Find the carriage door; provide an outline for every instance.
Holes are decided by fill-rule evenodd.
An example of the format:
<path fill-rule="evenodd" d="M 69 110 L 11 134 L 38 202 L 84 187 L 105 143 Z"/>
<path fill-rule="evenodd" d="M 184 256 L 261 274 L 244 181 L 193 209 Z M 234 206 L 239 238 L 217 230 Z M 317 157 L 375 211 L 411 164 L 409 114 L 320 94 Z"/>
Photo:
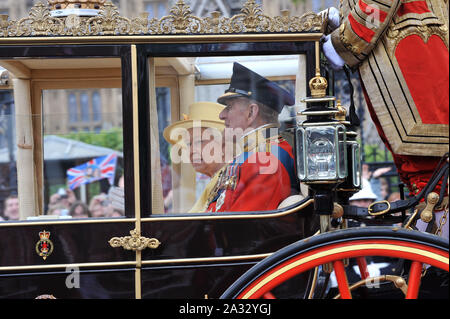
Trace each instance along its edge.
<path fill-rule="evenodd" d="M 10 99 L 0 114 L 1 203 L 0 226 L 0 298 L 140 298 L 140 283 L 138 274 L 139 250 L 135 240 L 139 234 L 139 202 L 133 197 L 136 189 L 133 162 L 137 162 L 139 154 L 132 148 L 136 135 L 136 90 L 132 87 L 137 75 L 130 45 L 78 46 L 57 46 L 0 48 L 0 65 L 8 71 L 10 80 L 9 93 Z"/>

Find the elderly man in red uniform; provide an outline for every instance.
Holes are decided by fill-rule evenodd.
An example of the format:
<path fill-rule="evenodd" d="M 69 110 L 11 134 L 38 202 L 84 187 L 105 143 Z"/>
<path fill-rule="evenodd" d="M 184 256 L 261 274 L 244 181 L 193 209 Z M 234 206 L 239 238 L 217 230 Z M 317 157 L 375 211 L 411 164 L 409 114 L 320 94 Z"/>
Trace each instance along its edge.
<path fill-rule="evenodd" d="M 225 137 L 229 142 L 233 136 L 238 148 L 237 154 L 230 163 L 223 168 L 218 181 L 210 195 L 208 210 L 213 212 L 226 211 L 256 211 L 277 209 L 280 203 L 299 188 L 294 171 L 294 159 L 291 146 L 278 134 L 278 116 L 284 106 L 294 104 L 294 97 L 281 87 L 238 63 L 234 63 L 232 76 L 229 89 L 217 101 L 227 107 L 218 115 L 225 123 Z"/>
<path fill-rule="evenodd" d="M 333 69 L 340 69 L 346 64 L 353 69 L 358 69 L 363 90 L 370 114 L 384 143 L 391 151 L 401 179 L 407 186 L 413 195 L 417 194 L 424 188 L 440 159 L 449 150 L 449 44 L 447 0 L 341 0 L 340 11 L 331 7 L 327 12 L 330 33 L 324 38 L 323 49 Z M 435 214 L 438 224 L 442 214 Z M 442 209 L 448 201 L 448 193 L 443 203 Z M 440 190 L 439 184 L 434 191 L 439 194 Z M 448 222 L 446 228 L 448 238 Z"/>

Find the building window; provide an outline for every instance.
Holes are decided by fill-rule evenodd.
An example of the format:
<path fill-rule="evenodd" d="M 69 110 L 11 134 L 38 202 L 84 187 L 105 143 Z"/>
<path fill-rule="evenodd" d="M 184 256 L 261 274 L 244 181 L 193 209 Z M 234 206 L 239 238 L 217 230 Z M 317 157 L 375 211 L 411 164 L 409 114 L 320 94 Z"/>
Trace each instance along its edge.
<path fill-rule="evenodd" d="M 101 100 L 99 92 L 98 93 L 97 91 L 92 94 L 92 120 L 95 121 L 101 121 Z"/>
<path fill-rule="evenodd" d="M 68 98 L 69 120 L 70 123 L 74 123 L 78 121 L 78 111 L 77 100 L 76 95 L 72 93 L 73 94 L 69 94 Z"/>
<path fill-rule="evenodd" d="M 90 122 L 90 118 L 89 113 L 90 113 L 89 102 L 89 98 L 88 94 L 84 92 L 85 93 L 82 93 L 80 97 L 81 115 L 81 121 L 84 122 Z"/>
<path fill-rule="evenodd" d="M 164 3 L 160 2 L 158 5 L 158 16 L 161 17 L 165 16 L 167 13 L 167 5 Z"/>
<path fill-rule="evenodd" d="M 339 6 L 339 1 L 337 0 L 326 0 L 326 8 L 333 7 L 334 7 L 338 8 Z"/>
<path fill-rule="evenodd" d="M 149 17 L 155 17 L 155 14 L 153 8 L 153 3 L 146 3 L 145 6 L 145 11 L 149 13 Z"/>
<path fill-rule="evenodd" d="M 314 0 L 312 3 L 312 11 L 315 12 L 319 12 L 321 10 L 322 6 L 321 0 Z"/>
<path fill-rule="evenodd" d="M 149 18 L 161 18 L 166 15 L 167 15 L 168 10 L 167 5 L 167 1 L 147 1 L 145 2 L 144 3 L 145 11 L 149 13 Z"/>
<path fill-rule="evenodd" d="M 68 120 L 71 126 L 70 131 L 90 131 L 98 128 L 102 120 L 102 106 L 100 93 L 97 91 L 76 91 L 68 94 Z"/>

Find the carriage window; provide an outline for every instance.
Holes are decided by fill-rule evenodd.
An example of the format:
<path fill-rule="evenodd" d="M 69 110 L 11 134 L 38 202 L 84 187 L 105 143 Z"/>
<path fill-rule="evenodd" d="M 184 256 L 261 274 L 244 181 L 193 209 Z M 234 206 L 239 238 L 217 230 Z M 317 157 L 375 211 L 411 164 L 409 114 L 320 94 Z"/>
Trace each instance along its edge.
<path fill-rule="evenodd" d="M 0 220 L 12 221 L 17 220 L 80 219 L 89 218 L 111 218 L 124 216 L 124 188 L 122 94 L 121 64 L 118 58 L 79 58 L 75 59 L 23 59 L 0 61 L 11 74 L 16 74 L 12 78 L 9 98 L 4 94 L 5 90 L 0 91 Z M 12 215 L 13 207 L 16 213 Z"/>
<path fill-rule="evenodd" d="M 15 145 L 17 145 L 16 138 L 15 108 L 14 105 L 13 94 L 11 90 L 6 90 L 0 89 L 0 221 L 9 220 L 14 220 L 19 219 L 18 201 L 17 192 L 17 166 L 16 155 L 17 153 Z"/>
<path fill-rule="evenodd" d="M 122 189 L 123 194 L 123 154 L 121 98 L 120 89 L 88 89 L 84 90 L 45 90 L 42 97 L 43 105 L 44 193 L 44 215 L 73 218 L 102 217 L 114 217 L 123 215 L 123 197 L 118 199 L 113 195 Z"/>
<path fill-rule="evenodd" d="M 123 167 L 122 116 L 120 102 L 108 104 L 109 100 L 101 101 L 102 96 L 121 102 L 119 89 L 100 89 L 83 91 L 65 90 L 45 90 L 42 95 L 43 117 L 43 144 L 35 146 L 43 149 L 43 192 L 38 192 L 43 197 L 36 197 L 36 201 L 43 200 L 42 209 L 39 213 L 40 217 L 59 218 L 115 217 L 124 215 L 123 190 Z M 11 100 L 4 103 L 1 110 L 0 125 L 4 134 L 0 135 L 1 169 L 1 196 L 2 212 L 0 220 L 32 220 L 38 217 L 34 209 L 34 204 L 32 200 L 23 203 L 19 210 L 18 189 L 18 178 L 24 186 L 31 184 L 29 176 L 33 175 L 27 170 L 27 164 L 38 158 L 31 151 L 30 143 L 26 141 L 31 135 L 27 124 L 40 122 L 41 116 L 26 116 L 15 110 L 12 95 Z M 21 133 L 25 131 L 24 143 L 17 141 L 16 127 Z M 18 177 L 16 158 L 20 151 L 21 171 Z M 23 192 L 29 191 L 28 187 L 22 187 Z M 83 112 L 88 113 L 82 117 Z M 31 193 L 28 198 L 33 198 Z"/>
<path fill-rule="evenodd" d="M 182 58 L 159 58 L 149 59 L 150 75 L 155 81 L 150 80 L 150 104 L 150 127 L 159 129 L 157 135 L 155 129 L 151 129 L 152 182 L 152 214 L 221 211 L 251 211 L 276 210 L 285 198 L 300 193 L 296 186 L 292 148 L 294 143 L 292 131 L 295 124 L 295 114 L 301 107 L 300 98 L 306 96 L 306 60 L 304 55 L 284 56 L 250 56 Z M 243 113 L 232 113 L 233 103 L 248 101 L 247 106 L 256 101 L 260 116 L 253 120 L 252 125 L 242 127 Z M 236 92 L 249 92 L 250 90 L 262 96 L 254 99 L 236 99 Z M 168 76 L 176 80 L 170 88 L 171 97 L 165 95 L 169 88 L 160 86 Z M 235 62 L 249 70 L 237 76 L 233 73 Z M 284 189 L 278 190 L 281 178 Z M 275 94 L 269 94 L 274 87 Z M 248 76 L 255 82 L 250 83 Z M 241 196 L 241 200 L 232 201 Z M 256 200 L 260 203 L 249 203 Z"/>

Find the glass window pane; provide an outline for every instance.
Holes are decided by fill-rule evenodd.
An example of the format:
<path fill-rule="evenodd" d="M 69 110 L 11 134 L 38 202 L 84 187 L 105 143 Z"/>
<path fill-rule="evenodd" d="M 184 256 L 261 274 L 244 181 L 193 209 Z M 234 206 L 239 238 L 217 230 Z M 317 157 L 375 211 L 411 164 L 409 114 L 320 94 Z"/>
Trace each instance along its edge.
<path fill-rule="evenodd" d="M 308 172 L 308 178 L 315 180 L 327 180 L 336 178 L 337 174 L 337 166 L 335 154 L 336 154 L 336 147 L 338 147 L 335 142 L 335 131 L 333 127 L 325 126 L 320 126 L 318 127 L 308 127 L 306 131 L 307 154 L 308 154 L 306 165 Z"/>
<path fill-rule="evenodd" d="M 155 58 L 156 87 L 160 83 L 167 83 L 170 76 L 176 77 L 176 83 L 170 87 L 170 95 L 165 95 L 169 87 L 155 89 L 155 100 L 150 102 L 152 173 L 152 214 L 173 213 L 277 210 L 279 204 L 293 192 L 300 192 L 294 169 L 295 165 L 293 151 L 295 120 L 296 111 L 294 93 L 306 91 L 306 79 L 304 71 L 298 67 L 304 57 L 296 56 L 238 56 L 234 57 L 171 58 Z M 242 110 L 233 114 L 233 118 L 220 118 L 219 114 L 233 107 L 225 102 L 217 103 L 218 98 L 229 88 L 234 62 L 238 62 L 254 72 L 271 80 L 278 93 L 270 101 L 259 98 L 256 106 L 261 115 L 252 125 L 242 129 L 239 125 L 243 120 L 246 106 L 254 108 L 254 100 L 240 101 Z M 269 92 L 269 88 L 260 88 L 248 79 L 249 88 L 242 92 L 254 91 L 255 95 Z M 192 74 L 188 75 L 184 72 L 176 73 L 186 64 L 186 70 L 192 69 Z M 291 104 L 282 110 L 274 106 L 280 104 Z M 297 77 L 302 79 L 299 84 Z"/>
<path fill-rule="evenodd" d="M 322 8 L 322 0 L 312 0 L 312 11 L 315 12 L 319 12 Z"/>
<path fill-rule="evenodd" d="M 341 178 L 346 178 L 347 176 L 347 160 L 346 139 L 345 128 L 343 127 L 337 127 L 338 145 L 339 166 L 338 177 Z"/>
<path fill-rule="evenodd" d="M 297 137 L 296 141 L 297 145 L 296 144 L 297 159 L 296 164 L 297 162 L 297 171 L 299 179 L 303 180 L 306 176 L 305 173 L 305 160 L 306 162 L 304 146 L 306 146 L 305 139 L 304 129 L 302 128 L 298 128 L 297 131 Z"/>
<path fill-rule="evenodd" d="M 166 3 L 160 2 L 159 1 L 158 8 L 158 18 L 161 18 L 167 14 L 167 7 Z"/>
<path fill-rule="evenodd" d="M 13 98 L 13 94 L 11 90 L 0 90 L 0 175 L 0 221 L 11 220 L 15 220 L 19 219 L 19 211 L 17 193 L 17 165 L 16 161 L 17 151 L 16 135 L 15 108 Z"/>
<path fill-rule="evenodd" d="M 151 18 L 155 17 L 154 8 L 154 4 L 151 2 L 149 2 L 145 4 L 145 11 L 149 13 L 149 17 Z"/>
<path fill-rule="evenodd" d="M 101 100 L 100 93 L 96 91 L 92 94 L 92 113 L 93 117 L 92 120 L 95 121 L 101 121 Z"/>
<path fill-rule="evenodd" d="M 170 124 L 171 114 L 171 107 L 170 100 L 171 102 L 170 88 L 164 87 L 158 87 L 156 90 L 157 107 L 159 134 L 159 143 L 160 159 L 161 175 L 162 189 L 164 201 L 164 212 L 171 212 L 173 208 L 173 203 L 171 198 L 172 190 L 172 176 L 170 168 L 170 145 L 164 138 L 162 132 L 165 127 Z"/>
<path fill-rule="evenodd" d="M 69 118 L 69 122 L 74 123 L 76 123 L 78 120 L 78 108 L 76 95 L 74 93 L 70 93 L 68 97 Z"/>
<path fill-rule="evenodd" d="M 84 92 L 80 94 L 80 103 L 81 117 L 81 121 L 85 122 L 89 122 L 90 121 L 89 108 L 89 97 L 87 93 L 85 92 Z"/>
<path fill-rule="evenodd" d="M 64 90 L 45 90 L 43 94 L 44 150 L 44 214 L 59 218 L 114 217 L 124 215 L 122 113 L 115 110 L 116 102 L 103 105 L 99 90 L 68 91 Z M 79 96 L 81 104 L 82 115 L 79 121 L 68 123 L 60 119 L 67 118 L 69 114 L 61 114 L 57 116 L 55 110 L 61 107 L 56 99 L 51 98 L 56 95 L 68 98 L 60 100 L 72 101 L 71 96 Z M 97 124 L 90 126 L 89 111 L 89 99 L 91 95 L 94 119 L 102 119 L 105 129 Z M 121 101 L 121 94 L 120 89 L 102 89 L 112 101 Z"/>
<path fill-rule="evenodd" d="M 361 185 L 361 171 L 360 144 L 356 143 L 352 145 L 352 157 L 353 177 L 352 175 L 353 181 L 353 186 L 356 187 L 360 187 Z"/>

